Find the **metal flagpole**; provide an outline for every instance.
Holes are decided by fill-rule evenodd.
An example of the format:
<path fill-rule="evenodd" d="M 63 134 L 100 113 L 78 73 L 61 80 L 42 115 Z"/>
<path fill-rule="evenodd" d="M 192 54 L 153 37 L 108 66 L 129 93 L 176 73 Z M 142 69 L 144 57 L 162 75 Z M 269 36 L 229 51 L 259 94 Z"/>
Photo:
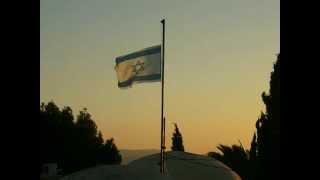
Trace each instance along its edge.
<path fill-rule="evenodd" d="M 162 19 L 161 21 L 163 29 L 162 34 L 162 46 L 161 50 L 162 54 L 162 63 L 161 70 L 162 68 L 161 79 L 162 84 L 161 99 L 161 144 L 160 161 L 160 173 L 163 174 L 164 174 L 164 149 L 165 151 L 164 132 L 165 130 L 163 114 L 164 106 L 164 64 L 165 46 L 165 19 Z"/>
<path fill-rule="evenodd" d="M 165 160 L 165 152 L 166 148 L 165 143 L 165 134 L 166 120 L 165 115 L 163 118 L 163 171 L 165 174 L 165 165 L 166 167 Z"/>

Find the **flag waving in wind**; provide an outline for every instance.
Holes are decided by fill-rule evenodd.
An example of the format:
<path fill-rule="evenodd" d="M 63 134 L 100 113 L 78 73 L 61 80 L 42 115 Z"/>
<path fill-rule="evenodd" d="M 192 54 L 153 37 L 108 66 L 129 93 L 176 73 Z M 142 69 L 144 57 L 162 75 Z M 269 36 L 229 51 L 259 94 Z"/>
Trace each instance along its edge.
<path fill-rule="evenodd" d="M 121 56 L 116 58 L 116 64 L 115 69 L 117 74 L 118 82 L 118 88 L 130 87 L 133 83 L 138 82 L 152 82 L 161 80 L 161 45 L 151 47 L 127 55 Z"/>

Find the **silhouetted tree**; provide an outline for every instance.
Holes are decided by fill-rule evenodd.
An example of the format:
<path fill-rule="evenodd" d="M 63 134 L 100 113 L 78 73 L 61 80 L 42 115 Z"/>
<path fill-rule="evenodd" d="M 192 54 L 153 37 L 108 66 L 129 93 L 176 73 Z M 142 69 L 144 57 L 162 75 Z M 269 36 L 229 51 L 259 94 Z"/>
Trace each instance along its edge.
<path fill-rule="evenodd" d="M 97 139 L 97 144 L 99 145 L 103 145 L 103 140 L 104 142 L 103 137 L 101 131 L 99 131 Z"/>
<path fill-rule="evenodd" d="M 228 146 L 220 144 L 217 148 L 217 149 L 221 151 L 221 153 L 215 152 L 209 152 L 207 156 L 212 157 L 222 162 L 239 174 L 239 176 L 243 179 L 248 179 L 249 173 L 249 152 L 246 150 L 240 145 L 241 146 L 236 145 Z"/>
<path fill-rule="evenodd" d="M 113 138 L 106 140 L 106 141 L 102 149 L 101 163 L 102 162 L 104 164 L 120 164 L 122 159 L 122 158 L 117 147 L 114 143 L 114 139 Z"/>
<path fill-rule="evenodd" d="M 254 161 L 256 160 L 257 152 L 257 144 L 256 135 L 254 132 L 253 138 L 251 142 L 250 154 L 249 159 L 250 157 L 250 160 Z"/>
<path fill-rule="evenodd" d="M 105 146 L 102 134 L 88 112 L 86 108 L 80 111 L 80 112 L 75 123 L 71 107 L 66 106 L 61 111 L 58 106 L 52 101 L 47 104 L 41 102 L 40 109 L 40 166 L 44 163 L 58 163 L 59 168 L 61 168 L 63 174 L 70 173 L 81 169 L 90 167 L 100 163 L 102 163 L 101 156 L 109 157 L 110 161 L 107 163 L 117 163 L 121 162 L 121 158 L 119 159 L 114 141 L 111 141 L 112 146 L 111 151 L 103 151 L 103 147 Z M 110 146 L 110 142 L 109 144 L 106 146 Z"/>
<path fill-rule="evenodd" d="M 58 130 L 61 113 L 59 109 L 52 100 L 47 105 L 43 104 L 41 105 L 40 110 L 40 162 L 43 163 L 53 162 L 57 162 L 59 161 L 58 156 L 59 158 L 59 151 L 56 146 L 59 146 L 59 139 L 58 135 L 59 129 Z"/>
<path fill-rule="evenodd" d="M 175 124 L 175 132 L 173 134 L 172 141 L 172 145 L 171 149 L 174 151 L 184 151 L 183 139 L 178 127 L 176 123 Z"/>
<path fill-rule="evenodd" d="M 257 161 L 257 180 L 272 179 L 280 179 L 280 54 L 278 54 L 276 63 L 274 65 L 274 70 L 271 74 L 269 94 L 262 92 L 262 99 L 266 107 L 266 113 L 262 112 L 260 118 L 256 121 L 257 137 L 257 155 L 256 153 Z"/>
<path fill-rule="evenodd" d="M 248 174 L 249 180 L 254 180 L 256 179 L 257 163 L 257 142 L 256 133 L 254 133 L 251 143 L 251 146 L 249 154 L 249 165 L 250 173 Z"/>
<path fill-rule="evenodd" d="M 67 106 L 62 109 L 61 114 L 61 123 L 59 126 L 59 140 L 60 142 L 58 146 L 57 144 L 57 148 L 59 148 L 61 153 L 60 156 L 61 159 L 59 164 L 60 168 L 64 170 L 63 173 L 65 173 L 71 170 L 72 168 L 74 150 L 75 152 L 76 150 L 74 146 L 74 132 L 75 134 L 74 125 L 74 117 L 71 108 Z"/>

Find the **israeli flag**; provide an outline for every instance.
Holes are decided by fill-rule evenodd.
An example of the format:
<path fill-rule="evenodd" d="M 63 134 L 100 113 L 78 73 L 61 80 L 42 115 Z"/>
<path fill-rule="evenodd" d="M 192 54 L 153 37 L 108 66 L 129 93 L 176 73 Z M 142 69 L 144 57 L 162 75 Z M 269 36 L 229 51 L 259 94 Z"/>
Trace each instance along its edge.
<path fill-rule="evenodd" d="M 118 88 L 130 87 L 133 83 L 140 82 L 157 82 L 161 81 L 161 45 L 156 46 L 150 47 L 130 54 L 122 56 L 116 58 L 116 64 L 115 69 L 117 74 L 118 82 Z"/>

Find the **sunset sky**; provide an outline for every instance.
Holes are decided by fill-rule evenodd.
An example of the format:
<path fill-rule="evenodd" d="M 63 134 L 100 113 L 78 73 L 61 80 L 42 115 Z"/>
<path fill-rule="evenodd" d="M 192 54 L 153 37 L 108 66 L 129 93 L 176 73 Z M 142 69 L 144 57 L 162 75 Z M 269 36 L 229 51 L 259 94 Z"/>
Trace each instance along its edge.
<path fill-rule="evenodd" d="M 230 145 L 235 144 L 240 140 L 246 148 L 250 148 L 250 142 L 255 129 L 255 122 L 260 114 L 265 108 L 261 99 L 261 92 L 269 90 L 270 73 L 280 49 L 280 0 L 158 0 L 41 0 L 40 17 L 40 78 L 40 102 L 54 101 L 59 107 L 70 106 L 74 111 L 74 115 L 78 114 L 79 110 L 86 107 L 102 132 L 105 139 L 113 136 L 119 149 L 160 149 L 161 82 L 136 84 L 131 89 L 118 89 L 116 73 L 114 69 L 116 57 L 161 43 L 161 19 L 166 18 L 165 92 L 165 115 L 167 120 L 166 137 L 167 149 L 171 148 L 171 138 L 174 127 L 173 122 L 177 123 L 182 133 L 186 151 L 196 153 L 206 153 L 215 149 L 219 143 Z"/>

